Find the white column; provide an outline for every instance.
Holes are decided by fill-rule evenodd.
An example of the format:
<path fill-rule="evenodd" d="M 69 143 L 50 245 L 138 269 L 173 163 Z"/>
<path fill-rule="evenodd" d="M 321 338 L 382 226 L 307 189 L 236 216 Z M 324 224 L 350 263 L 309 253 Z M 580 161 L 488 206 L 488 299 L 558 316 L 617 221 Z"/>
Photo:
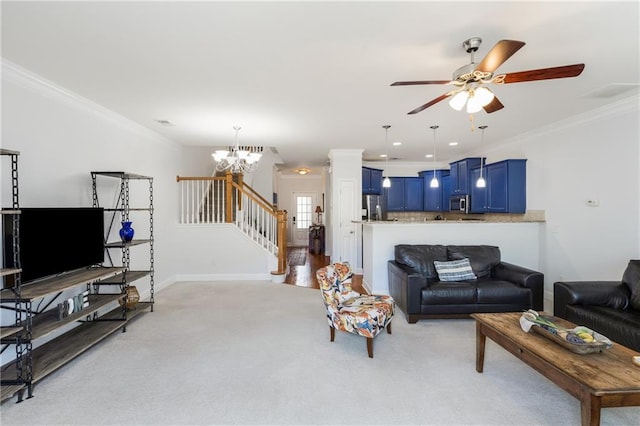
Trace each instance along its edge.
<path fill-rule="evenodd" d="M 328 252 L 331 256 L 332 262 L 347 261 L 351 263 L 352 267 L 357 268 L 357 255 L 361 241 L 358 224 L 351 222 L 361 220 L 362 157 L 363 149 L 332 149 L 329 153 L 330 164 L 329 187 L 327 198 L 327 238 L 326 245 L 330 248 Z"/>

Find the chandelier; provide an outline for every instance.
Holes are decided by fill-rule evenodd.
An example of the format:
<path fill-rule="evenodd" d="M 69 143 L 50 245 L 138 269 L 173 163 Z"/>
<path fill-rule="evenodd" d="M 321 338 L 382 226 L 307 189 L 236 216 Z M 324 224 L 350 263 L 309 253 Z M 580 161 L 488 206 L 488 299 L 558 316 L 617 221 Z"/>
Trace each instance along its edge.
<path fill-rule="evenodd" d="M 229 170 L 233 173 L 252 173 L 257 167 L 258 162 L 262 155 L 263 147 L 251 146 L 238 146 L 238 134 L 242 127 L 234 126 L 235 134 L 234 145 L 227 150 L 216 150 L 212 155 L 216 163 L 216 171 L 220 171 Z"/>

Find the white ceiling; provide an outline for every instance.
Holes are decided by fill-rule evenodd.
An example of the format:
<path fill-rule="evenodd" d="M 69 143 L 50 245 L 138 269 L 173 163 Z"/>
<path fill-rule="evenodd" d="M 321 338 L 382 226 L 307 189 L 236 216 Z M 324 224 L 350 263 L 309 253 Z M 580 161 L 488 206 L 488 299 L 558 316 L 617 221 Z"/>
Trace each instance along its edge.
<path fill-rule="evenodd" d="M 481 141 L 480 131 L 471 132 L 468 114 L 452 110 L 445 100 L 414 116 L 405 113 L 446 92 L 450 86 L 389 86 L 393 81 L 450 79 L 453 71 L 471 60 L 460 44 L 474 35 L 484 39 L 475 59 L 478 63 L 499 39 L 524 40 L 527 44 L 497 70 L 511 72 L 579 63 L 587 64 L 581 77 L 491 87 L 506 108 L 489 115 L 482 111 L 474 115 L 475 126 L 486 124 L 485 145 L 504 142 L 529 131 L 637 93 L 639 78 L 639 2 L 618 2 L 338 2 L 1 2 L 2 57 L 182 144 L 214 147 L 233 143 L 233 126 L 241 125 L 240 143 L 275 147 L 283 160 L 283 168 L 314 167 L 325 165 L 329 148 L 363 148 L 365 160 L 385 152 L 384 124 L 390 124 L 389 139 L 403 141 L 402 146 L 389 148 L 390 157 L 406 161 L 426 161 L 423 155 L 433 150 L 431 125 L 437 125 L 437 161 L 442 164 L 462 157 Z M 615 96 L 598 96 L 612 84 L 631 89 Z M 164 127 L 154 120 L 171 120 L 173 127 Z M 460 142 L 456 148 L 448 147 L 450 141 Z"/>

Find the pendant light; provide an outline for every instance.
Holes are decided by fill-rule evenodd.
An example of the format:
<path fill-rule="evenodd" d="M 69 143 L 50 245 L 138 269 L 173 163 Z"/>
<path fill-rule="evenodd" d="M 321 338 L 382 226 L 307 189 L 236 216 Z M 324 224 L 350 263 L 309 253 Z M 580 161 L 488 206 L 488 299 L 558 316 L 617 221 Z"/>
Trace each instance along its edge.
<path fill-rule="evenodd" d="M 430 187 L 433 188 L 437 188 L 439 187 L 439 183 L 436 177 L 436 168 L 435 164 L 436 150 L 436 135 L 435 137 L 436 130 L 440 127 L 437 125 L 430 126 L 430 127 L 433 131 L 433 158 L 432 156 L 433 164 L 433 176 L 430 182 Z"/>
<path fill-rule="evenodd" d="M 386 175 L 383 180 L 383 185 L 382 183 L 383 188 L 390 188 L 391 186 L 391 182 L 387 174 L 388 174 L 388 129 L 392 126 L 388 125 L 384 125 L 382 126 L 385 130 L 385 175 Z"/>
<path fill-rule="evenodd" d="M 486 184 L 485 180 L 483 176 L 483 160 L 481 157 L 480 175 L 476 183 L 476 187 L 479 188 L 485 188 Z M 487 127 L 489 126 L 486 125 L 479 126 L 479 127 L 482 131 L 482 135 L 481 148 L 484 149 L 484 132 Z"/>

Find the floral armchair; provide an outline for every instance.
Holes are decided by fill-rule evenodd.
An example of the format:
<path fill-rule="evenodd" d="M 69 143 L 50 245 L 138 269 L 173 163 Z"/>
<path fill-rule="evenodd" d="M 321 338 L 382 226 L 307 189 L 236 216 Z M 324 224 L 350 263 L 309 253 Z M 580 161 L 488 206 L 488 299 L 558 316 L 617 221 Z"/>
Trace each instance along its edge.
<path fill-rule="evenodd" d="M 392 297 L 383 295 L 364 295 L 352 290 L 351 279 L 353 274 L 349 263 L 334 263 L 334 264 L 318 269 L 316 275 L 327 311 L 327 317 L 329 324 L 331 341 L 334 341 L 336 329 L 366 337 L 369 358 L 373 358 L 373 339 L 386 327 L 387 333 L 391 335 L 391 323 L 395 310 L 395 303 Z"/>

